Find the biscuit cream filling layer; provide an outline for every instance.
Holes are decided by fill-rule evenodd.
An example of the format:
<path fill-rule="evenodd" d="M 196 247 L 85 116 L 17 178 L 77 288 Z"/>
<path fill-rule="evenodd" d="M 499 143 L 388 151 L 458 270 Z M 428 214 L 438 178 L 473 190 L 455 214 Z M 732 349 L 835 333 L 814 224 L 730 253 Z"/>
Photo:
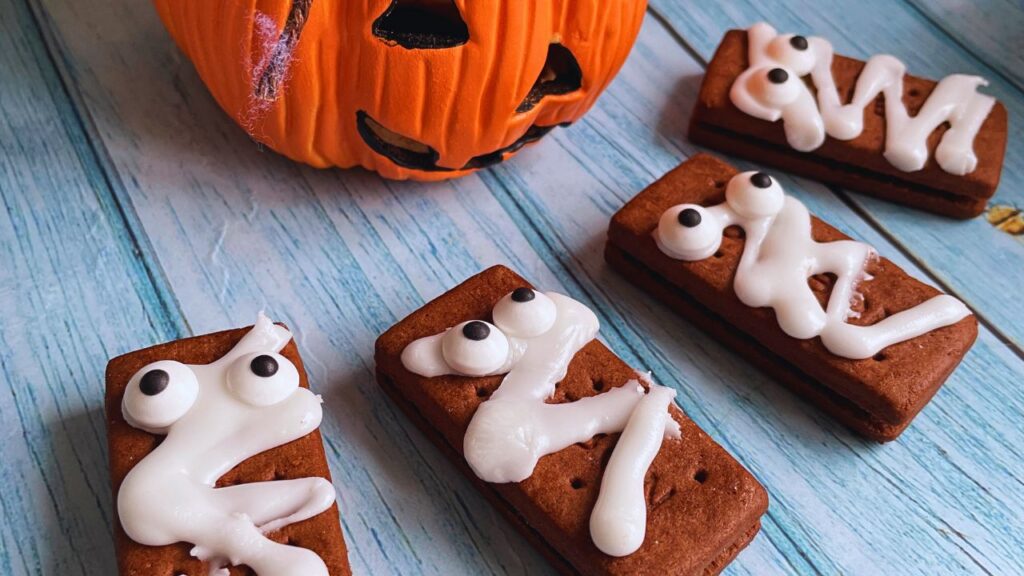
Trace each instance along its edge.
<path fill-rule="evenodd" d="M 576 354 L 597 336 L 599 323 L 591 309 L 564 295 L 520 288 L 503 297 L 493 308 L 493 324 L 477 320 L 464 322 L 438 334 L 415 340 L 404 349 L 401 360 L 408 371 L 426 377 L 453 374 L 474 377 L 505 374 L 502 383 L 474 414 L 464 438 L 464 454 L 469 465 L 480 479 L 494 483 L 517 482 L 530 477 L 540 458 L 602 434 L 622 432 L 603 477 L 599 498 L 591 516 L 591 536 L 596 546 L 608 555 L 621 556 L 632 554 L 642 545 L 646 531 L 646 503 L 642 482 L 664 439 L 680 439 L 679 427 L 668 411 L 676 391 L 649 382 L 647 392 L 637 379 L 594 396 L 562 404 L 547 404 Z"/>
<path fill-rule="evenodd" d="M 876 55 L 869 59 L 858 77 L 851 101 L 843 104 L 832 72 L 833 46 L 823 38 L 778 34 L 774 28 L 763 22 L 748 28 L 749 66 L 734 82 L 730 91 L 731 100 L 743 113 L 771 122 L 782 119 L 787 140 L 794 149 L 805 152 L 815 150 L 823 144 L 827 135 L 840 140 L 852 140 L 863 132 L 865 110 L 880 94 L 884 94 L 885 130 L 885 158 L 902 172 L 921 171 L 928 159 L 928 138 L 936 128 L 946 123 L 951 127 L 943 134 L 936 151 L 936 161 L 943 170 L 954 175 L 965 175 L 976 170 L 978 160 L 973 149 L 974 140 L 995 103 L 995 99 L 976 90 L 988 84 L 982 77 L 959 74 L 950 75 L 940 81 L 915 116 L 911 117 L 903 101 L 905 64 L 891 55 Z M 809 77 L 814 91 L 803 81 Z"/>
<path fill-rule="evenodd" d="M 225 356 L 207 365 L 187 365 L 169 360 L 158 361 L 141 369 L 130 380 L 121 405 L 125 419 L 133 427 L 167 437 L 128 472 L 117 494 L 118 515 L 125 531 L 132 540 L 147 546 L 162 546 L 184 541 L 193 545 L 191 555 L 210 564 L 210 576 L 228 576 L 228 565 L 248 565 L 258 576 L 329 575 L 323 559 L 308 549 L 276 543 L 264 535 L 312 517 L 332 507 L 336 492 L 329 481 L 320 477 L 250 483 L 215 489 L 216 480 L 240 463 L 256 455 L 307 435 L 318 427 L 322 418 L 321 399 L 300 385 L 297 367 L 279 353 L 293 336 L 261 313 L 256 324 Z"/>
<path fill-rule="evenodd" d="M 734 279 L 734 289 L 740 301 L 751 307 L 769 307 L 773 309 L 780 327 L 787 335 L 799 339 L 819 337 L 826 348 L 835 355 L 851 359 L 868 359 L 888 346 L 908 340 L 959 321 L 971 313 L 963 303 L 949 295 L 938 295 L 918 305 L 887 317 L 871 326 L 850 325 L 847 320 L 855 316 L 852 304 L 861 297 L 857 290 L 858 283 L 871 281 L 865 266 L 878 255 L 871 246 L 851 240 L 819 243 L 812 238 L 811 217 L 806 207 L 795 198 L 785 195 L 780 185 L 765 173 L 747 172 L 734 176 L 726 186 L 726 202 L 709 208 L 689 203 L 673 206 L 663 213 L 653 234 L 659 249 L 670 258 L 686 261 L 697 261 L 712 257 L 720 247 L 724 230 L 731 226 L 740 226 L 745 232 L 744 248 Z M 811 275 L 830 273 L 837 277 L 826 306 L 822 307 L 808 284 Z"/>

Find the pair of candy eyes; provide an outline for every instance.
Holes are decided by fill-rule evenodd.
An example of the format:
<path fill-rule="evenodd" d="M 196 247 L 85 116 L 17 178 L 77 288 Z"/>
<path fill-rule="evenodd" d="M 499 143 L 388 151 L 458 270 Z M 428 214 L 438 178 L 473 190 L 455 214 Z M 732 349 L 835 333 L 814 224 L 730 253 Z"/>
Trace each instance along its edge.
<path fill-rule="evenodd" d="M 696 228 L 702 223 L 703 219 L 700 211 L 695 208 L 686 208 L 679 212 L 677 219 L 679 224 L 687 228 Z M 762 172 L 758 172 L 750 176 L 750 181 L 753 186 L 762 189 L 767 189 L 771 187 L 773 182 L 770 176 Z"/>
<path fill-rule="evenodd" d="M 487 339 L 492 332 L 490 324 L 482 321 L 471 321 L 463 324 L 461 331 L 464 338 L 473 341 L 482 341 Z M 515 290 L 508 296 L 511 301 L 516 303 L 525 304 L 536 300 L 536 292 L 529 288 L 522 287 Z"/>
<path fill-rule="evenodd" d="M 196 373 L 189 366 L 173 361 L 160 361 L 143 368 L 130 382 L 123 401 L 123 412 L 131 425 L 155 432 L 162 432 L 186 414 L 191 409 L 199 394 L 199 384 Z M 298 385 L 298 370 L 284 357 L 274 354 L 250 354 L 234 361 L 226 370 L 226 382 L 231 394 L 247 404 L 258 407 L 273 405 L 285 399 Z"/>
<path fill-rule="evenodd" d="M 781 85 L 786 83 L 790 79 L 790 74 L 786 69 L 777 67 L 768 70 L 766 74 L 768 80 L 773 84 Z M 789 40 L 789 45 L 793 48 L 799 51 L 806 51 L 810 45 L 804 36 L 792 36 Z"/>
<path fill-rule="evenodd" d="M 508 337 L 529 338 L 536 337 L 549 331 L 554 324 L 557 313 L 555 304 L 550 297 L 526 287 L 515 290 L 498 301 L 493 310 L 494 324 L 478 320 L 465 322 L 449 330 L 444 336 L 441 343 L 441 352 L 448 367 L 456 373 L 471 376 L 481 376 L 494 373 L 506 366 L 513 347 Z"/>
<path fill-rule="evenodd" d="M 153 369 L 144 373 L 139 382 L 139 388 L 142 393 L 147 396 L 155 396 L 165 391 L 171 383 L 171 379 L 170 375 L 166 370 L 160 369 Z M 261 355 L 252 359 L 250 363 L 250 370 L 254 375 L 264 378 L 268 378 L 276 374 L 279 368 L 279 365 L 276 359 L 268 355 Z"/>

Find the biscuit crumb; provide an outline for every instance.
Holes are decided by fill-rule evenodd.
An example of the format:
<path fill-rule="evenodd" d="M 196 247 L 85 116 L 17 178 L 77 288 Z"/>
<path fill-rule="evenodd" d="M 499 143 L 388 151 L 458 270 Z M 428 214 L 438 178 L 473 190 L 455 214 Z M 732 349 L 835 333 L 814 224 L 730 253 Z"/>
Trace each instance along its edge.
<path fill-rule="evenodd" d="M 1024 235 L 1024 213 L 1019 209 L 1013 206 L 997 204 L 990 207 L 986 213 L 986 220 L 997 229 L 1013 236 L 1020 236 Z"/>

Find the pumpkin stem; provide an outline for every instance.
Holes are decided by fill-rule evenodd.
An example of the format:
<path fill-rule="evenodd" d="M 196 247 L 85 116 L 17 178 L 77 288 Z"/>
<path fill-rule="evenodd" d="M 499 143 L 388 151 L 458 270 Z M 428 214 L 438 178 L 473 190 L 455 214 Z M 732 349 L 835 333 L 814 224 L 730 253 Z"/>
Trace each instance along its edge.
<path fill-rule="evenodd" d="M 255 81 L 254 94 L 257 99 L 269 102 L 276 99 L 284 81 L 291 58 L 306 23 L 313 0 L 293 0 L 292 4 L 283 29 L 278 39 L 266 60 L 265 68 Z"/>

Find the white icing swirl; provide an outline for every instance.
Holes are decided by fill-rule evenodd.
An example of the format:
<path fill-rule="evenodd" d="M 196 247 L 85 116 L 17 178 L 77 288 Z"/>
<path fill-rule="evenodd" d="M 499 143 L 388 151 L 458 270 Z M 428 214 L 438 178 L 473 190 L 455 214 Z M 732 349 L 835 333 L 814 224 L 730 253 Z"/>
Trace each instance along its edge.
<path fill-rule="evenodd" d="M 209 365 L 189 365 L 164 360 L 147 366 L 131 379 L 122 408 L 129 423 L 145 430 L 166 433 L 166 438 L 128 472 L 117 493 L 118 517 L 129 538 L 146 546 L 163 546 L 181 542 L 193 543 L 192 555 L 210 564 L 210 575 L 227 574 L 226 566 L 246 564 L 261 576 L 287 576 L 293 574 L 328 576 L 327 567 L 319 556 L 308 549 L 276 543 L 263 535 L 322 513 L 335 502 L 335 488 L 323 477 L 261 482 L 214 489 L 216 481 L 241 461 L 304 436 L 318 427 L 323 416 L 319 397 L 300 387 L 296 366 L 278 353 L 292 337 L 290 333 L 261 314 L 255 326 L 226 355 Z M 156 399 L 172 393 L 166 405 L 148 404 L 140 396 Z M 145 377 L 155 369 L 164 370 L 169 376 L 164 387 L 162 378 Z M 261 373 L 244 377 L 243 370 L 257 370 Z M 161 421 L 160 407 L 168 410 Z M 261 383 L 267 385 L 267 390 L 258 390 Z"/>
<path fill-rule="evenodd" d="M 496 323 L 508 333 L 508 353 L 503 365 L 485 374 L 507 373 L 498 389 L 477 408 L 464 437 L 464 454 L 472 470 L 484 481 L 500 483 L 521 481 L 531 476 L 540 458 L 601 434 L 624 431 L 629 423 L 634 430 L 657 428 L 659 436 L 679 437 L 678 426 L 668 413 L 669 400 L 635 413 L 646 397 L 665 389 L 650 382 L 648 396 L 636 380 L 598 395 L 562 404 L 545 403 L 554 394 L 556 384 L 565 378 L 569 365 L 577 352 L 596 337 L 599 326 L 597 317 L 584 305 L 563 295 L 534 293 L 534 297 L 513 293 L 501 299 L 492 312 Z M 637 430 L 620 439 L 604 477 L 615 487 L 603 492 L 601 513 L 590 522 L 599 535 L 621 534 L 621 525 L 629 524 L 629 539 L 611 546 L 605 537 L 597 546 L 610 555 L 629 555 L 641 546 L 645 534 L 643 478 L 661 443 L 633 437 L 644 433 Z M 453 374 L 471 375 L 465 369 L 469 358 L 460 356 L 458 366 L 449 363 L 449 355 L 440 344 L 466 322 L 441 334 L 421 338 L 408 345 L 401 355 L 405 369 L 425 377 Z M 487 361 L 473 359 L 473 365 L 496 365 L 497 355 Z M 640 477 L 641 490 L 635 490 L 635 475 Z M 480 350 L 482 357 L 490 353 Z"/>
<path fill-rule="evenodd" d="M 864 111 L 880 94 L 884 94 L 886 133 L 885 157 L 894 166 L 905 173 L 922 169 L 928 158 L 928 138 L 937 127 L 948 122 L 951 127 L 944 133 L 936 151 L 936 160 L 944 171 L 959 176 L 975 171 L 978 161 L 973 149 L 973 142 L 995 103 L 994 98 L 976 91 L 988 81 L 976 76 L 953 74 L 941 80 L 916 115 L 911 118 L 903 101 L 905 65 L 891 55 L 878 55 L 869 59 L 858 78 L 851 102 L 843 105 L 832 73 L 833 49 L 829 42 L 819 37 L 806 38 L 790 35 L 778 35 L 774 28 L 763 22 L 748 28 L 749 66 L 735 81 L 730 92 L 731 101 L 745 113 L 760 119 L 772 122 L 782 119 L 788 143 L 798 151 L 810 151 L 822 146 L 827 135 L 840 140 L 851 140 L 863 133 Z M 801 79 L 808 75 L 815 88 L 814 93 Z"/>
<path fill-rule="evenodd" d="M 865 269 L 869 260 L 876 257 L 874 249 L 866 244 L 854 241 L 816 242 L 811 235 L 811 217 L 805 206 L 794 198 L 785 196 L 777 215 L 770 210 L 778 203 L 764 197 L 783 193 L 777 182 L 764 189 L 754 183 L 768 177 L 762 173 L 747 172 L 735 176 L 727 186 L 727 202 L 702 210 L 700 224 L 683 231 L 678 228 L 688 228 L 674 216 L 690 205 L 671 207 L 663 214 L 653 235 L 660 249 L 671 258 L 689 261 L 702 260 L 716 251 L 724 229 L 735 224 L 745 230 L 744 250 L 734 280 L 734 288 L 739 299 L 749 307 L 773 307 L 779 326 L 788 335 L 802 340 L 820 336 L 825 347 L 834 354 L 851 359 L 868 359 L 888 346 L 957 322 L 971 313 L 959 300 L 947 295 L 937 296 L 919 305 L 891 316 L 871 326 L 847 325 L 858 282 L 868 281 Z M 822 308 L 807 282 L 811 275 L 830 273 L 837 275 L 826 309 Z M 706 243 L 709 236 L 718 239 L 711 250 L 698 250 L 694 246 Z"/>

